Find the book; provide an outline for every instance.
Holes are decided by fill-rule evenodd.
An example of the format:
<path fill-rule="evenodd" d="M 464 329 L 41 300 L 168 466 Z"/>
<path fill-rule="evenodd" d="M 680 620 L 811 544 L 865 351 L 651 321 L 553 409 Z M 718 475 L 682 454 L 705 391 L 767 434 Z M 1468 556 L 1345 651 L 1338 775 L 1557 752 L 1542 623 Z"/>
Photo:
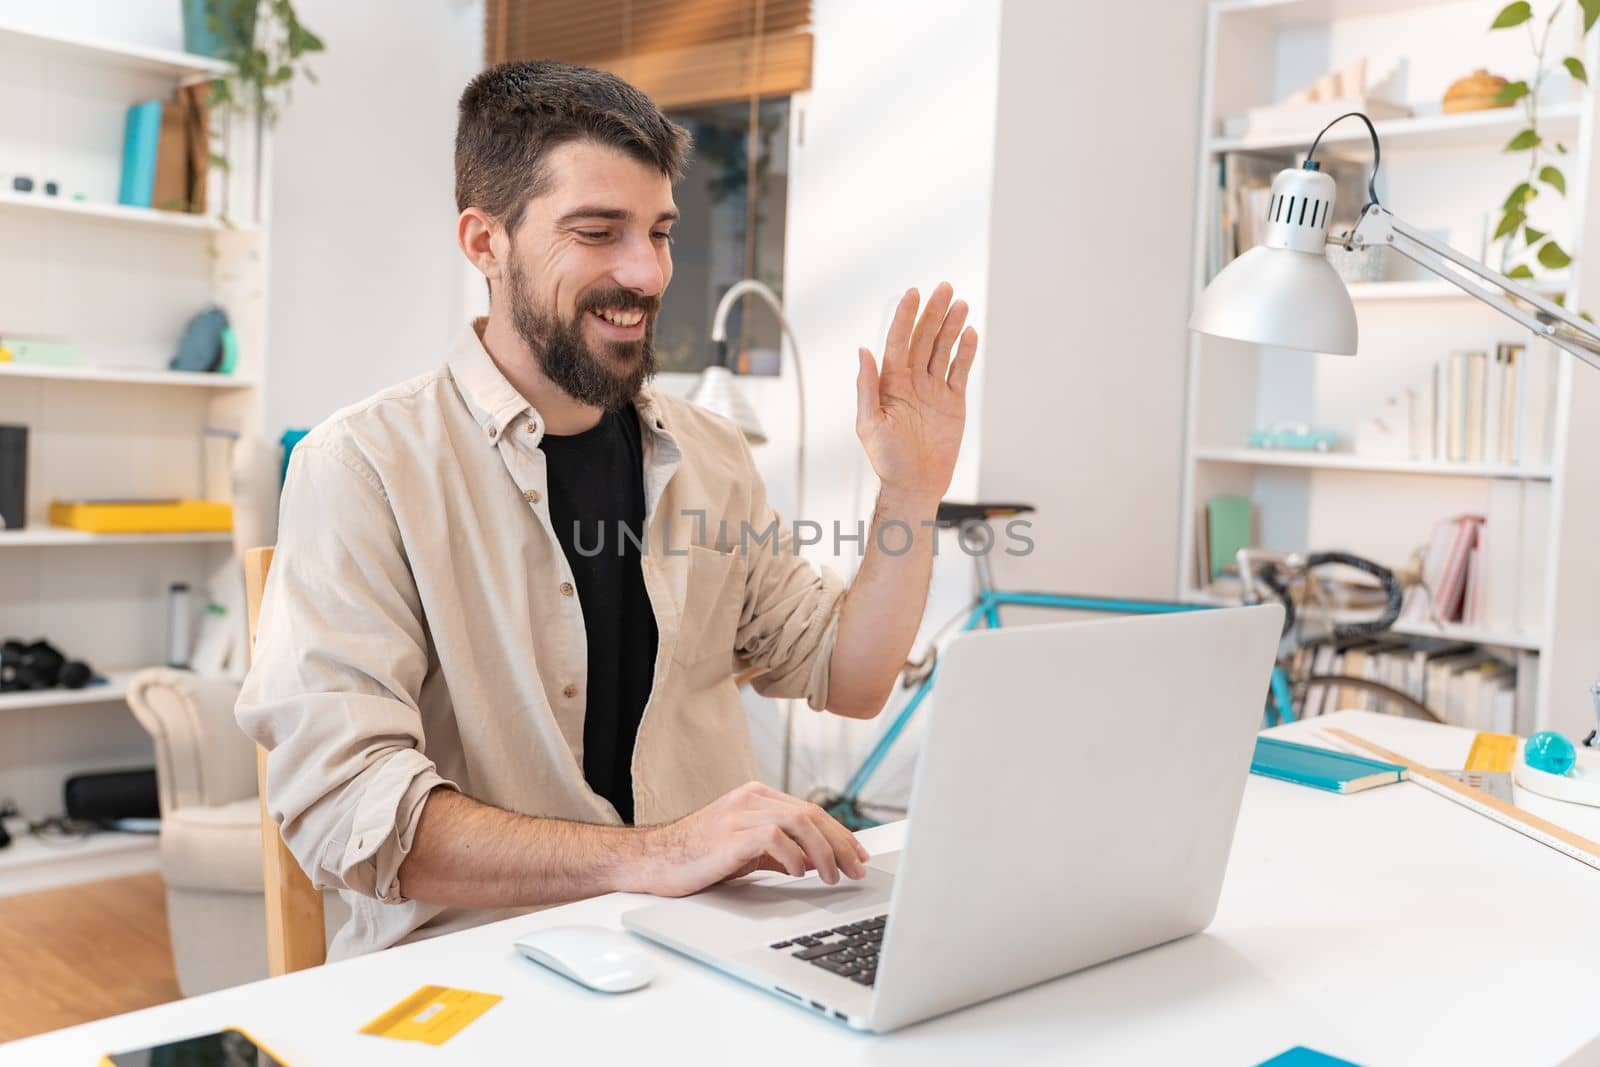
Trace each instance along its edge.
<path fill-rule="evenodd" d="M 1209 545 L 1210 577 L 1214 579 L 1235 563 L 1238 550 L 1253 544 L 1253 506 L 1249 498 L 1236 496 L 1211 497 L 1206 503 L 1207 525 L 1207 541 Z"/>
<path fill-rule="evenodd" d="M 205 210 L 207 177 L 209 168 L 209 123 L 205 98 L 210 89 L 203 84 L 178 88 L 163 106 L 159 132 L 151 205 L 158 210 L 201 213 Z"/>
<path fill-rule="evenodd" d="M 1482 446 L 1481 461 L 1488 463 L 1501 463 L 1501 435 L 1505 386 L 1505 358 L 1501 347 L 1497 346 L 1495 352 L 1486 358 L 1481 432 Z"/>
<path fill-rule="evenodd" d="M 152 100 L 133 105 L 126 112 L 123 153 L 118 202 L 124 205 L 149 208 L 152 203 L 163 109 L 161 100 Z"/>
<path fill-rule="evenodd" d="M 1552 459 L 1552 425 L 1556 412 L 1556 392 L 1558 372 L 1554 347 L 1540 342 L 1525 350 L 1519 357 L 1518 401 L 1520 413 L 1516 447 L 1518 465 L 1535 467 L 1549 465 Z"/>
<path fill-rule="evenodd" d="M 1484 352 L 1467 352 L 1465 389 L 1463 398 L 1464 410 L 1462 418 L 1464 439 L 1463 448 L 1463 459 L 1468 462 L 1482 462 L 1485 454 L 1484 432 L 1487 379 L 1487 358 Z"/>
<path fill-rule="evenodd" d="M 1353 793 L 1406 779 L 1404 767 L 1366 758 L 1267 737 L 1258 737 L 1250 773 L 1343 794 Z"/>
<path fill-rule="evenodd" d="M 1501 446 L 1501 454 L 1498 461 L 1509 466 L 1520 462 L 1518 451 L 1518 436 L 1520 431 L 1522 406 L 1520 398 L 1525 346 L 1517 343 L 1504 342 L 1497 345 L 1497 354 L 1503 355 L 1504 363 Z"/>
<path fill-rule="evenodd" d="M 1521 540 L 1519 548 L 1517 628 L 1526 633 L 1541 633 L 1544 627 L 1547 544 L 1549 534 L 1551 483 L 1527 480 L 1522 483 Z"/>

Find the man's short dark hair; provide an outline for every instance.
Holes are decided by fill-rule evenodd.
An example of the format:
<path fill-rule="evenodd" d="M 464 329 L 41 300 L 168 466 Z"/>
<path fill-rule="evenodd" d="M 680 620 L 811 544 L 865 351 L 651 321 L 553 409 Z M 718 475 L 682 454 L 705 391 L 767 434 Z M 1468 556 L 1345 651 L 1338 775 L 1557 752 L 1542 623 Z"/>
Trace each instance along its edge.
<path fill-rule="evenodd" d="M 619 149 L 676 182 L 682 175 L 691 141 L 688 131 L 667 119 L 646 95 L 616 76 L 599 70 L 551 61 L 524 61 L 501 64 L 482 72 L 469 83 L 460 98 L 455 153 L 455 186 L 458 211 L 477 206 L 514 233 L 529 200 L 546 190 L 549 180 L 545 159 L 549 150 L 563 143 L 586 140 Z"/>

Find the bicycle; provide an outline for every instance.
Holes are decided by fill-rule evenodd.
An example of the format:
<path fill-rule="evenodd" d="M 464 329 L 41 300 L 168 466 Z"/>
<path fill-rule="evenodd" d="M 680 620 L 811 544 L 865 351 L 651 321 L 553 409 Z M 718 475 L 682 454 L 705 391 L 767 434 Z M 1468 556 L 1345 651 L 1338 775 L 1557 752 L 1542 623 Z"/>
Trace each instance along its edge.
<path fill-rule="evenodd" d="M 1295 650 L 1318 643 L 1374 636 L 1387 630 L 1399 615 L 1404 588 L 1392 572 L 1381 565 L 1347 553 L 1329 552 L 1284 556 L 1245 549 L 1238 556 L 1244 603 L 1260 602 L 1259 583 L 1285 606 L 1285 623 L 1277 661 L 1271 674 L 1263 715 L 1264 725 L 1291 722 L 1310 688 L 1321 685 L 1349 686 L 1370 692 L 1438 722 L 1438 716 L 1408 694 L 1368 679 L 1341 675 L 1292 676 L 1290 666 Z M 1224 605 L 999 589 L 994 583 L 987 553 L 995 542 L 990 520 L 1027 515 L 1035 510 L 1032 505 L 942 502 L 937 510 L 936 527 L 955 530 L 962 549 L 974 559 L 978 590 L 973 602 L 935 631 L 921 660 L 906 663 L 901 676 L 901 689 L 916 687 L 846 783 L 841 793 L 813 792 L 812 798 L 850 829 L 862 829 L 879 824 L 862 810 L 861 794 L 929 694 L 936 680 L 938 643 L 960 622 L 959 632 L 1001 627 L 1001 608 L 1023 607 L 1129 615 L 1145 615 L 1211 610 Z M 1306 605 L 1315 601 L 1310 575 L 1318 567 L 1335 564 L 1354 567 L 1376 578 L 1385 595 L 1384 607 L 1375 619 L 1325 622 L 1308 634 Z M 1297 601 L 1296 590 L 1306 590 Z"/>

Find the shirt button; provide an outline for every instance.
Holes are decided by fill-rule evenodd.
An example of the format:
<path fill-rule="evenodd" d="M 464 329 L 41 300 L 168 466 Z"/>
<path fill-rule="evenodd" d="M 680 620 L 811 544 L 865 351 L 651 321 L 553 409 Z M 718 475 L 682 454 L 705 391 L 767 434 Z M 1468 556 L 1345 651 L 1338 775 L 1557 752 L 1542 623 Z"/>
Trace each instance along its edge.
<path fill-rule="evenodd" d="M 524 429 L 526 433 L 531 434 L 537 433 L 538 427 L 537 420 L 529 419 L 524 425 Z"/>
<path fill-rule="evenodd" d="M 563 596 L 570 597 L 574 595 L 574 586 L 569 582 L 563 582 L 560 587 L 560 591 Z"/>
<path fill-rule="evenodd" d="M 530 489 L 523 494 L 526 501 L 530 503 L 537 503 L 541 498 L 541 494 L 536 490 Z"/>
<path fill-rule="evenodd" d="M 496 437 L 498 432 L 496 428 L 492 426 L 490 426 L 487 431 L 488 437 L 492 439 Z"/>
<path fill-rule="evenodd" d="M 564 687 L 563 692 L 564 696 L 570 699 L 576 697 L 578 693 L 578 687 L 574 683 L 569 683 Z"/>

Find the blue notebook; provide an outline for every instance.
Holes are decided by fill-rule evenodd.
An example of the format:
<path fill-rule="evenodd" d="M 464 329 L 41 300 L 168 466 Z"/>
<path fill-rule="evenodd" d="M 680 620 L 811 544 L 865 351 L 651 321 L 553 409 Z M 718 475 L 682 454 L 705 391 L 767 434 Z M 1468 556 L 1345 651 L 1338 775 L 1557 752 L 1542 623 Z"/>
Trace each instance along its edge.
<path fill-rule="evenodd" d="M 162 101 L 152 100 L 131 106 L 127 111 L 118 202 L 126 206 L 151 207 L 155 178 L 158 146 L 162 117 Z"/>
<path fill-rule="evenodd" d="M 1297 1046 L 1258 1065 L 1258 1067 L 1359 1067 L 1353 1062 L 1322 1053 L 1304 1046 Z"/>
<path fill-rule="evenodd" d="M 1251 767 L 1251 773 L 1339 793 L 1350 793 L 1405 780 L 1405 767 L 1366 758 L 1266 737 L 1258 737 Z"/>

